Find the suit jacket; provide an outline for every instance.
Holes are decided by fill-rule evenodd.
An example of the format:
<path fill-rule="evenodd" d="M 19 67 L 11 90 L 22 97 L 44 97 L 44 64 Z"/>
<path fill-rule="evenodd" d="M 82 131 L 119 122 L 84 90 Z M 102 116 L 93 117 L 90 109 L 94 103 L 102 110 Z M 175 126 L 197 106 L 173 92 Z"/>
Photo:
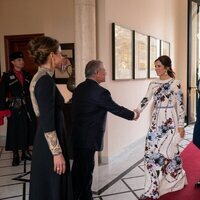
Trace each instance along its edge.
<path fill-rule="evenodd" d="M 78 85 L 73 94 L 72 99 L 72 129 L 73 143 L 75 148 L 85 148 L 99 151 L 103 149 L 103 138 L 105 129 L 107 110 L 113 114 L 128 120 L 133 120 L 134 116 L 134 112 L 127 109 L 119 105 L 113 101 L 110 92 L 106 89 L 102 87 L 94 80 L 86 79 L 85 81 Z"/>

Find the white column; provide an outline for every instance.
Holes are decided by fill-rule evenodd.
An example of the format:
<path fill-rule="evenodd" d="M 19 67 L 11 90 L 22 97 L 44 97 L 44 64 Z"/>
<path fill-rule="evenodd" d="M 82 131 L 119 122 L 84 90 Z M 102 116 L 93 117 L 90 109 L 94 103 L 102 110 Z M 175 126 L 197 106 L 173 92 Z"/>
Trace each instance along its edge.
<path fill-rule="evenodd" d="M 83 81 L 85 78 L 84 72 L 87 62 L 93 59 L 96 59 L 96 27 L 95 0 L 75 0 L 75 60 L 76 76 L 75 74 L 76 80 L 76 85 Z"/>
<path fill-rule="evenodd" d="M 75 0 L 75 73 L 76 85 L 77 85 L 84 80 L 85 80 L 85 67 L 87 63 L 91 60 L 96 59 L 96 7 L 96 3 L 95 5 L 96 0 Z M 95 156 L 95 164 L 98 165 L 98 153 L 96 153 Z"/>

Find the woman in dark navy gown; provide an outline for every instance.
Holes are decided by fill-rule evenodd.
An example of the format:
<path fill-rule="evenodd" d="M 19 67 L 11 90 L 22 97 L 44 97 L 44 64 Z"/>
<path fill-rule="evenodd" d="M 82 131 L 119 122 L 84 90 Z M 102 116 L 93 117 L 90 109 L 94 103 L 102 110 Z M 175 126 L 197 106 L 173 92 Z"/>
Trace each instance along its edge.
<path fill-rule="evenodd" d="M 72 199 L 70 189 L 70 180 L 69 176 L 70 170 L 69 161 L 67 153 L 66 139 L 66 135 L 64 123 L 63 111 L 64 99 L 57 88 L 53 78 L 52 77 L 54 73 L 54 69 L 60 67 L 63 58 L 61 54 L 61 50 L 58 41 L 52 38 L 43 36 L 35 39 L 29 42 L 29 50 L 36 63 L 39 65 L 38 71 L 33 78 L 30 86 L 31 98 L 36 116 L 38 117 L 38 127 L 33 147 L 33 151 L 30 182 L 30 200 L 65 200 Z"/>

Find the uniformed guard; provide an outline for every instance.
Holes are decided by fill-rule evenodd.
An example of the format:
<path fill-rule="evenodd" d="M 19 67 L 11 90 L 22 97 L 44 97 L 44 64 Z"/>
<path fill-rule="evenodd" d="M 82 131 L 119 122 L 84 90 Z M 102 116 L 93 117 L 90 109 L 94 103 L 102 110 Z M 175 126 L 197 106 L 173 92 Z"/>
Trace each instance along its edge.
<path fill-rule="evenodd" d="M 8 117 L 6 143 L 5 150 L 13 151 L 13 157 L 12 166 L 16 166 L 20 164 L 19 150 L 22 150 L 21 160 L 28 159 L 26 160 L 31 160 L 31 155 L 29 152 L 29 146 L 33 144 L 33 140 L 36 128 L 36 119 L 35 115 L 33 111 L 32 104 L 30 99 L 29 86 L 32 78 L 31 74 L 23 70 L 24 64 L 23 53 L 19 51 L 14 52 L 10 55 L 10 59 L 12 66 L 9 72 L 4 73 L 1 79 L 0 84 L 0 114 L 1 124 L 3 124 L 3 117 Z"/>

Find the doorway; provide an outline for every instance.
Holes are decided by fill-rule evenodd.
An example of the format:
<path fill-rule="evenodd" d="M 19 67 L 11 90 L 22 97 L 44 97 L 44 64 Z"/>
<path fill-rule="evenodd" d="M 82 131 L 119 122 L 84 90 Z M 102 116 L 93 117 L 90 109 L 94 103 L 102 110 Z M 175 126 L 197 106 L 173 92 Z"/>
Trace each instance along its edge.
<path fill-rule="evenodd" d="M 200 29 L 199 31 L 200 25 L 200 18 L 199 14 L 200 4 L 200 0 L 188 0 L 188 73 L 187 86 L 188 90 L 187 99 L 187 124 L 191 124 L 195 122 L 196 120 L 196 112 L 198 96 L 197 85 L 198 79 L 200 79 Z"/>
<path fill-rule="evenodd" d="M 38 34 L 18 35 L 4 36 L 5 48 L 5 55 L 6 71 L 8 71 L 9 70 L 11 65 L 10 66 L 9 54 L 15 51 L 22 51 L 24 55 L 24 60 L 25 64 L 24 69 L 25 70 L 29 72 L 33 75 L 37 72 L 37 66 L 34 62 L 32 58 L 29 56 L 27 46 L 28 42 L 35 37 L 44 36 L 43 32 Z"/>

